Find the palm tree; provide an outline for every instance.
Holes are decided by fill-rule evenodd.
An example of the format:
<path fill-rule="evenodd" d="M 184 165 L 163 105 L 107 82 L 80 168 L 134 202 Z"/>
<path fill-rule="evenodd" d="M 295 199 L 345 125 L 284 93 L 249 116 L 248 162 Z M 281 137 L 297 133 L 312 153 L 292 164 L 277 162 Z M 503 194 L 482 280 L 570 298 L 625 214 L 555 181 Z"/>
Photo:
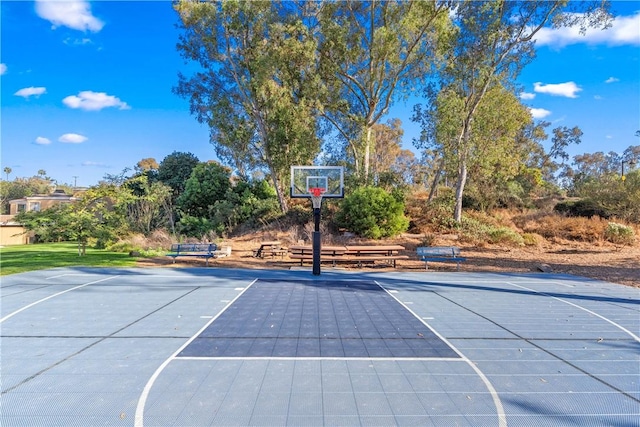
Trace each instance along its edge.
<path fill-rule="evenodd" d="M 12 170 L 10 167 L 5 167 L 3 170 L 6 175 L 6 180 L 8 181 L 9 174 L 13 171 Z"/>

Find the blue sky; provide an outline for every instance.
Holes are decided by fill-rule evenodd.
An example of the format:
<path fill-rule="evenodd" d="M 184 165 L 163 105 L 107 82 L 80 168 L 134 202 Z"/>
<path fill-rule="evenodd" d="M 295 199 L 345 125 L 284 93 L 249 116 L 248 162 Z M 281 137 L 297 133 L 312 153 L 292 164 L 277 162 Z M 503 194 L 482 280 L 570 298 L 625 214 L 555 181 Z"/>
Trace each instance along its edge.
<path fill-rule="evenodd" d="M 86 186 L 95 184 L 107 174 L 117 174 L 144 158 L 153 157 L 159 162 L 174 151 L 192 152 L 202 161 L 216 158 L 208 139 L 208 130 L 190 117 L 188 102 L 172 94 L 178 71 L 188 74 L 192 66 L 183 62 L 175 48 L 179 33 L 175 26 L 177 17 L 168 1 L 41 1 L 1 1 L 0 99 L 1 103 L 1 168 L 10 167 L 12 172 L 9 178 L 34 176 L 41 169 L 58 182 Z M 584 132 L 582 144 L 569 150 L 571 155 L 599 151 L 620 153 L 630 145 L 640 145 L 640 138 L 633 136 L 640 127 L 640 1 L 613 1 L 616 19 L 612 28 L 606 31 L 593 30 L 583 37 L 576 30 L 544 31 L 537 40 L 538 58 L 526 67 L 520 77 L 523 102 L 532 109 L 534 117 L 551 122 L 553 126 L 579 126 Z M 404 145 L 408 148 L 420 129 L 409 120 L 413 102 L 399 102 L 391 110 L 390 117 L 400 117 L 405 127 Z"/>

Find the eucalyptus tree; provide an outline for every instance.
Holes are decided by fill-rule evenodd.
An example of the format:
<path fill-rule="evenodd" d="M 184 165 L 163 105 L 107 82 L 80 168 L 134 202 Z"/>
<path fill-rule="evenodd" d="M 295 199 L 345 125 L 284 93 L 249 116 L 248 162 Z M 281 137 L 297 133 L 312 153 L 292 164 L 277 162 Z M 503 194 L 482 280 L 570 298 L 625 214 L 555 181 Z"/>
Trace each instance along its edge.
<path fill-rule="evenodd" d="M 448 51 L 447 64 L 440 73 L 440 88 L 454 94 L 459 109 L 454 120 L 449 125 L 455 137 L 448 142 L 454 147 L 446 162 L 456 170 L 456 182 L 454 219 L 460 223 L 462 212 L 462 198 L 467 180 L 469 162 L 476 150 L 472 129 L 479 124 L 476 118 L 480 104 L 491 88 L 499 85 L 508 88 L 513 88 L 515 80 L 522 68 L 535 57 L 535 36 L 543 27 L 579 27 L 582 32 L 591 27 L 605 26 L 609 24 L 608 1 L 591 2 L 559 0 L 504 1 L 504 0 L 485 2 L 466 0 L 457 4 L 453 18 L 457 33 L 452 46 Z M 418 111 L 417 115 L 427 123 L 432 122 L 433 110 Z M 439 91 L 428 91 L 427 95 L 433 109 Z M 434 129 L 427 125 L 423 128 L 427 134 Z"/>
<path fill-rule="evenodd" d="M 183 31 L 177 48 L 184 58 L 197 62 L 201 70 L 188 77 L 180 75 L 176 93 L 189 99 L 192 113 L 199 122 L 207 124 L 210 129 L 210 138 L 220 159 L 234 168 L 245 179 L 255 169 L 265 169 L 272 180 L 282 212 L 288 208 L 284 190 L 290 165 L 310 163 L 320 150 L 320 141 L 317 135 L 316 114 L 319 104 L 315 54 L 317 50 L 315 38 L 311 36 L 309 28 L 303 22 L 298 3 L 263 1 L 230 1 L 198 2 L 182 0 L 174 5 L 181 20 Z"/>
<path fill-rule="evenodd" d="M 437 58 L 440 41 L 448 33 L 449 25 L 448 11 L 453 2 L 441 1 L 366 1 L 347 0 L 335 2 L 322 2 L 318 15 L 320 72 L 327 87 L 328 99 L 322 116 L 330 122 L 345 142 L 356 174 L 364 181 L 368 181 L 374 148 L 374 126 L 386 115 L 394 101 L 419 89 L 430 75 Z"/>

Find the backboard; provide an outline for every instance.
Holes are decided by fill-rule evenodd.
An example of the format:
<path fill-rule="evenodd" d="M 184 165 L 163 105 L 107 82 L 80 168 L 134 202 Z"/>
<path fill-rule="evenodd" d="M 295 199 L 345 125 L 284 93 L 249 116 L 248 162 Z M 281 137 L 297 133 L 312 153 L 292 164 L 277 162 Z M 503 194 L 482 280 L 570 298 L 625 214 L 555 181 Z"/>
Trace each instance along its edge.
<path fill-rule="evenodd" d="M 337 166 L 291 166 L 291 185 L 290 194 L 292 198 L 311 198 L 311 188 L 320 188 L 324 190 L 322 194 L 322 198 L 340 198 L 344 197 L 344 174 L 343 167 Z"/>

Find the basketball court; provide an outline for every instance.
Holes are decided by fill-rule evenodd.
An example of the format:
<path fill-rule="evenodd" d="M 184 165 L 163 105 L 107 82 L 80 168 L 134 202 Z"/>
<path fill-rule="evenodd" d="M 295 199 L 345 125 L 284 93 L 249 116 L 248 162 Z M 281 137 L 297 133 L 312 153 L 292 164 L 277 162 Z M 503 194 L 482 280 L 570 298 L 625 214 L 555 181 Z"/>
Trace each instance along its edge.
<path fill-rule="evenodd" d="M 232 425 L 437 426 L 640 426 L 640 297 L 638 289 L 566 275 L 539 274 L 351 272 L 326 269 L 317 277 L 311 271 L 239 270 L 211 268 L 106 269 L 64 268 L 1 277 L 1 426 L 228 426 Z"/>

